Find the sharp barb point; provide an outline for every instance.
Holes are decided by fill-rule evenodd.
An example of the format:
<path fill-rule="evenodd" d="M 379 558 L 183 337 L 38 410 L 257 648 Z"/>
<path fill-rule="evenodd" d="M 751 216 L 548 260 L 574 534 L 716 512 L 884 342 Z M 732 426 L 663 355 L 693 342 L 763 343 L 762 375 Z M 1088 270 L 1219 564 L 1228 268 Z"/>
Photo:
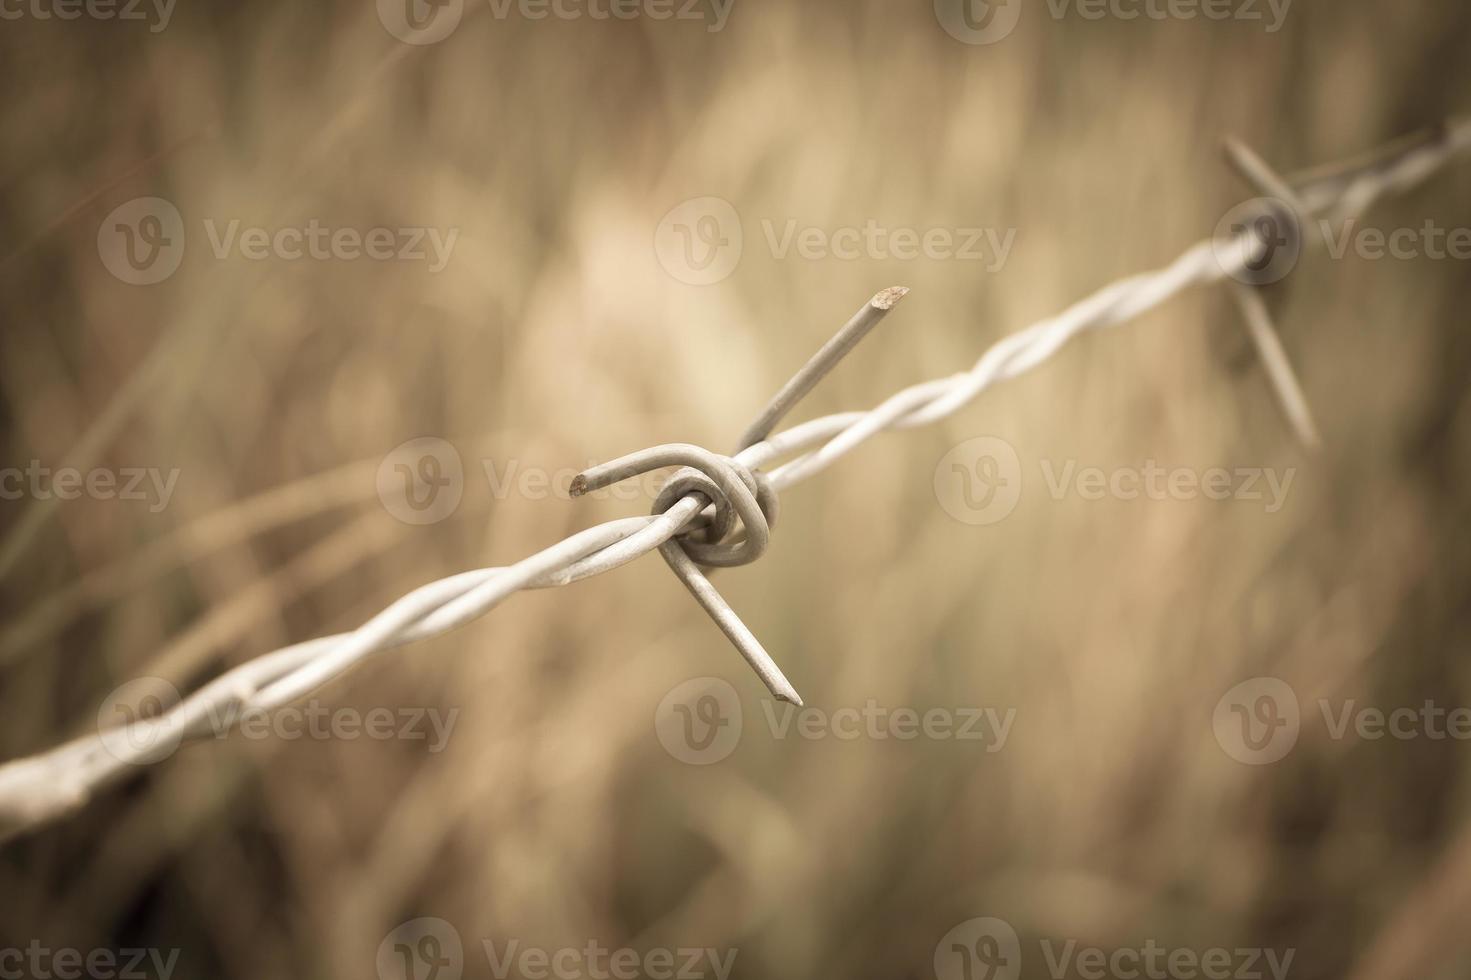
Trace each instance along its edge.
<path fill-rule="evenodd" d="M 870 305 L 878 309 L 886 311 L 890 310 L 909 293 L 909 287 L 903 286 L 893 286 L 884 289 L 875 294 L 870 301 Z"/>
<path fill-rule="evenodd" d="M 758 674 L 766 684 L 771 694 L 777 699 L 801 707 L 805 706 L 803 699 L 774 663 L 770 663 L 769 669 L 765 671 L 758 670 Z"/>
<path fill-rule="evenodd" d="M 893 286 L 879 291 L 786 382 L 741 437 L 737 451 L 741 451 L 765 439 L 802 398 L 806 396 L 888 313 L 909 291 L 907 287 Z"/>

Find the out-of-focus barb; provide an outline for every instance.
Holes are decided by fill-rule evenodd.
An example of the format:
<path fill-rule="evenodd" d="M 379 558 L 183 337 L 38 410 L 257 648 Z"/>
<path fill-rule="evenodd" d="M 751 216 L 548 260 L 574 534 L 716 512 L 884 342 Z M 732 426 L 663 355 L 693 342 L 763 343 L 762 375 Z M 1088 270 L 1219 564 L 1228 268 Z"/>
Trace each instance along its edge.
<path fill-rule="evenodd" d="M 1233 280 L 1230 290 L 1246 324 L 1250 338 L 1263 364 L 1281 410 L 1300 442 L 1310 451 L 1320 448 L 1321 440 L 1302 386 L 1287 355 L 1259 287 Z M 1260 156 L 1239 140 L 1228 138 L 1224 145 L 1228 161 L 1241 177 L 1259 193 L 1266 196 L 1287 213 L 1277 218 L 1287 218 L 1287 230 L 1298 246 L 1327 240 L 1325 229 L 1315 236 L 1308 232 L 1314 221 L 1311 211 L 1288 182 L 1274 171 Z"/>

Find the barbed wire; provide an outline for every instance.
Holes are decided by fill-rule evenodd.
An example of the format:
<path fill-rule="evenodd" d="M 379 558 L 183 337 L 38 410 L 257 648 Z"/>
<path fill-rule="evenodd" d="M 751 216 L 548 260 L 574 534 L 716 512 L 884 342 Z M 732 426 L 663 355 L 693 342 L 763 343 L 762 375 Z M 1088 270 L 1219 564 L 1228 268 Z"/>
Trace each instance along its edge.
<path fill-rule="evenodd" d="M 1286 181 L 1240 144 L 1228 144 L 1228 158 L 1261 194 L 1229 234 L 1200 241 L 1164 268 L 1115 281 L 1062 312 L 997 341 L 967 371 L 905 387 L 871 410 L 830 414 L 771 434 L 792 407 L 904 297 L 906 288 L 880 290 L 773 398 L 728 457 L 688 445 L 653 447 L 590 469 L 573 481 L 573 497 L 660 467 L 681 466 L 662 488 L 652 515 L 614 520 L 583 530 L 513 565 L 466 571 L 425 585 L 400 598 L 356 630 L 298 643 L 245 662 L 152 716 L 92 732 L 45 752 L 0 765 L 0 841 L 77 810 L 101 787 L 169 754 L 180 742 L 208 737 L 247 711 L 271 711 L 296 700 L 378 653 L 455 629 L 479 617 L 519 590 L 558 587 L 610 571 L 656 549 L 777 697 L 800 705 L 801 698 L 759 642 L 714 588 L 701 568 L 746 564 L 762 555 L 776 519 L 778 492 L 810 479 L 881 431 L 933 424 L 961 409 L 989 386 L 1036 368 L 1081 332 L 1131 321 L 1192 286 L 1229 280 L 1284 413 L 1303 442 L 1316 444 L 1316 427 L 1255 286 L 1264 258 L 1283 245 L 1307 246 L 1315 240 L 1304 225 L 1314 220 L 1332 223 L 1359 216 L 1381 196 L 1413 187 L 1471 148 L 1471 119 L 1460 119 L 1349 162 Z"/>

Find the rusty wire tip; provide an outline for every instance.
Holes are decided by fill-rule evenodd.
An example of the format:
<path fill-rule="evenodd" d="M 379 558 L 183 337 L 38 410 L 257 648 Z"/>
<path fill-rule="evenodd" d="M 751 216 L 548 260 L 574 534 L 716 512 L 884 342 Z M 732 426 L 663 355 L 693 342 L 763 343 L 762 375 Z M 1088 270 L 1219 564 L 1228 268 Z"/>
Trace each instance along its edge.
<path fill-rule="evenodd" d="M 891 286 L 879 291 L 870 299 L 870 305 L 877 309 L 886 311 L 890 310 L 911 291 L 908 286 Z"/>

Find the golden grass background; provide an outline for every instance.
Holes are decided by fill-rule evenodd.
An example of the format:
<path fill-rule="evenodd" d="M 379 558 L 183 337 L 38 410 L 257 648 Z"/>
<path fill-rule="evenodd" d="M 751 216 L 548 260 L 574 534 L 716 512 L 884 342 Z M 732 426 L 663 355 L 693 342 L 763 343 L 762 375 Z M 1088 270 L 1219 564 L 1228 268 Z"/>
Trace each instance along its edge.
<path fill-rule="evenodd" d="M 1471 14 L 1453 4 L 1296 1 L 1280 34 L 1251 23 L 1081 21 L 1028 14 L 1003 44 L 970 48 L 942 32 L 928 3 L 737 1 L 722 32 L 691 23 L 498 20 L 474 1 L 455 35 L 429 48 L 395 42 L 366 3 L 180 5 L 168 27 L 23 19 L 4 23 L 0 380 L 4 459 L 59 464 L 121 397 L 132 402 L 99 448 L 98 465 L 178 467 L 179 487 L 166 511 L 86 499 L 60 505 L 5 583 L 0 742 L 8 759 L 88 729 L 106 693 L 131 676 L 164 675 L 184 689 L 280 644 L 355 626 L 406 590 L 456 570 L 510 562 L 592 522 L 643 512 L 645 502 L 494 499 L 478 475 L 481 458 L 556 471 L 670 440 L 726 448 L 783 379 L 875 289 L 902 282 L 914 292 L 802 407 L 801 415 L 871 406 L 905 384 L 965 368 L 991 343 L 1120 276 L 1168 262 L 1246 194 L 1220 162 L 1220 138 L 1236 133 L 1285 171 L 1350 155 L 1465 108 Z M 445 753 L 414 743 L 240 741 L 192 745 L 70 820 L 0 851 L 0 946 L 180 946 L 180 976 L 366 977 L 383 935 L 405 919 L 437 915 L 477 942 L 737 947 L 737 977 L 930 976 L 935 942 L 965 918 L 1000 915 L 1022 935 L 1118 946 L 1294 948 L 1293 977 L 1457 977 L 1470 967 L 1465 743 L 1331 741 L 1311 724 L 1287 760 L 1257 769 L 1227 759 L 1211 736 L 1215 701 L 1240 679 L 1274 674 L 1300 693 L 1384 706 L 1468 703 L 1470 351 L 1464 262 L 1328 260 L 1319 253 L 1271 296 L 1327 444 L 1315 458 L 1294 446 L 1224 290 L 1197 291 L 1134 324 L 1084 336 L 1041 370 L 993 389 L 945 424 L 876 440 L 784 499 L 772 549 L 757 565 L 721 576 L 721 588 L 813 705 L 1014 706 L 1010 742 L 994 755 L 956 742 L 772 739 L 759 723 L 759 685 L 656 557 L 568 589 L 520 595 L 462 632 L 382 656 L 321 692 L 329 704 L 453 706 L 461 717 Z M 951 445 L 982 434 L 1004 437 L 1029 461 L 1297 468 L 1287 507 L 1274 515 L 1246 503 L 1053 500 L 1030 482 L 1014 515 L 990 528 L 954 522 L 934 500 L 932 470 Z M 203 216 L 252 224 L 420 225 L 461 230 L 450 265 L 215 260 L 195 230 Z M 995 275 L 968 261 L 776 260 L 759 242 L 763 218 L 807 224 L 1017 228 L 1016 248 Z M 179 273 L 152 288 L 120 284 L 98 261 L 96 226 L 119 203 L 153 194 L 175 202 L 194 236 Z M 443 524 L 409 528 L 378 504 L 372 474 L 385 452 L 420 434 L 453 440 L 469 469 L 464 504 Z M 654 736 L 653 709 L 676 683 L 713 673 L 743 693 L 747 734 L 725 763 L 691 768 L 668 756 Z M 730 200 L 746 222 L 744 259 L 724 282 L 694 288 L 664 273 L 651 242 L 669 208 L 703 194 Z M 1456 167 L 1370 216 L 1381 227 L 1471 223 L 1471 179 Z M 55 626 L 19 640 L 15 631 L 49 609 Z M 4 502 L 0 530 L 14 532 L 27 506 Z M 279 520 L 240 507 L 265 492 Z"/>

